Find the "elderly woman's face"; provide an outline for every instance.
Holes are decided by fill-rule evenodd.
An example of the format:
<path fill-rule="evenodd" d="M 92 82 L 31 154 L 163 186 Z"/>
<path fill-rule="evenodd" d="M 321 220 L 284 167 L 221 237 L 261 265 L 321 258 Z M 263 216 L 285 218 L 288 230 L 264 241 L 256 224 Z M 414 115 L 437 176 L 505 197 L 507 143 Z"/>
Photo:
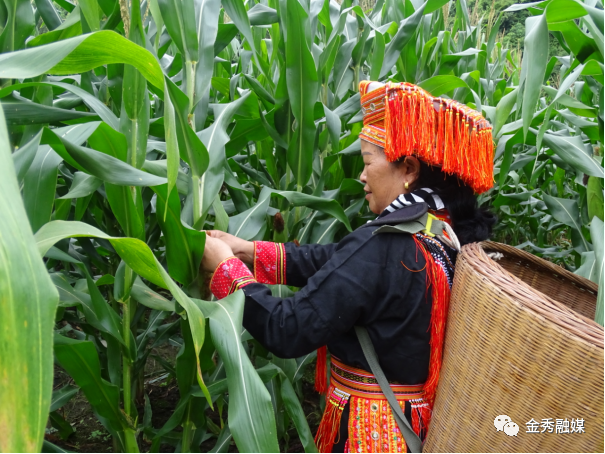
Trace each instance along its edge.
<path fill-rule="evenodd" d="M 369 203 L 369 207 L 372 212 L 379 215 L 398 195 L 409 192 L 411 190 L 404 187 L 407 180 L 410 189 L 418 176 L 419 168 L 419 163 L 417 159 L 412 157 L 407 158 L 405 162 L 398 164 L 392 164 L 388 162 L 382 148 L 361 139 L 361 151 L 364 163 L 364 169 L 360 177 L 361 182 L 365 184 L 364 191 L 367 193 L 366 198 Z"/>

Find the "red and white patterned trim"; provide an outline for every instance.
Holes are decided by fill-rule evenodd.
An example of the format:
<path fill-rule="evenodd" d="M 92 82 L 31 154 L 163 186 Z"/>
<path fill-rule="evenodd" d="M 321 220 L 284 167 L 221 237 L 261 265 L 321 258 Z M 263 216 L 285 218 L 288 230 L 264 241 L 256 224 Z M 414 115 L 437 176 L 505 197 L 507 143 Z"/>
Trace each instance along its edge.
<path fill-rule="evenodd" d="M 286 284 L 286 251 L 283 243 L 276 243 L 264 241 L 254 241 L 254 276 L 258 282 L 271 285 L 282 284 Z"/>
<path fill-rule="evenodd" d="M 211 280 L 210 288 L 213 293 L 219 300 L 233 293 L 246 285 L 257 282 L 253 275 L 243 262 L 236 257 L 229 257 L 221 262 L 217 267 Z"/>

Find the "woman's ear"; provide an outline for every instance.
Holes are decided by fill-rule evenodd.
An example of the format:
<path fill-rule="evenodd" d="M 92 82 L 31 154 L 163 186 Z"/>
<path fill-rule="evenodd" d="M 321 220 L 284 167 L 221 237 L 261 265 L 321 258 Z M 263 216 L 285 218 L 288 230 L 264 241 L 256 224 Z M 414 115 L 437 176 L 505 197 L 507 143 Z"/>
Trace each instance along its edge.
<path fill-rule="evenodd" d="M 415 183 L 418 179 L 420 175 L 420 161 L 416 157 L 412 156 L 407 156 L 403 164 L 403 168 L 405 181 L 409 184 L 410 187 L 413 187 Z"/>

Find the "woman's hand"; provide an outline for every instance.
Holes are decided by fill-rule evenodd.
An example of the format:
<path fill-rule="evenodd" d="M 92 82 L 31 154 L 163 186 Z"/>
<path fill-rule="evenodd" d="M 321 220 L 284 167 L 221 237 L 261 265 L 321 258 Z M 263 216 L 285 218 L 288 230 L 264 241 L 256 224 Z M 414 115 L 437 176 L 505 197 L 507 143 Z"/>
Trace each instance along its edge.
<path fill-rule="evenodd" d="M 202 263 L 202 267 L 205 271 L 214 272 L 217 266 L 224 260 L 235 255 L 230 246 L 224 242 L 207 234 Z"/>
<path fill-rule="evenodd" d="M 252 264 L 254 260 L 254 243 L 250 241 L 246 241 L 228 233 L 217 230 L 210 230 L 205 232 L 207 233 L 207 238 L 210 237 L 220 240 L 227 244 L 232 249 L 232 254 L 247 264 Z"/>

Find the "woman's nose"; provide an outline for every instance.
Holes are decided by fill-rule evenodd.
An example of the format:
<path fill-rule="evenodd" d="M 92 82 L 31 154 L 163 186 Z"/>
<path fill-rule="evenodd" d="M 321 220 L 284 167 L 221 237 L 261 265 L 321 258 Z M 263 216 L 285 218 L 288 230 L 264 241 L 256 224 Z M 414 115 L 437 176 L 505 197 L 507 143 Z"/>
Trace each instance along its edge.
<path fill-rule="evenodd" d="M 360 181 L 365 184 L 367 182 L 366 171 L 365 166 L 360 176 Z"/>

